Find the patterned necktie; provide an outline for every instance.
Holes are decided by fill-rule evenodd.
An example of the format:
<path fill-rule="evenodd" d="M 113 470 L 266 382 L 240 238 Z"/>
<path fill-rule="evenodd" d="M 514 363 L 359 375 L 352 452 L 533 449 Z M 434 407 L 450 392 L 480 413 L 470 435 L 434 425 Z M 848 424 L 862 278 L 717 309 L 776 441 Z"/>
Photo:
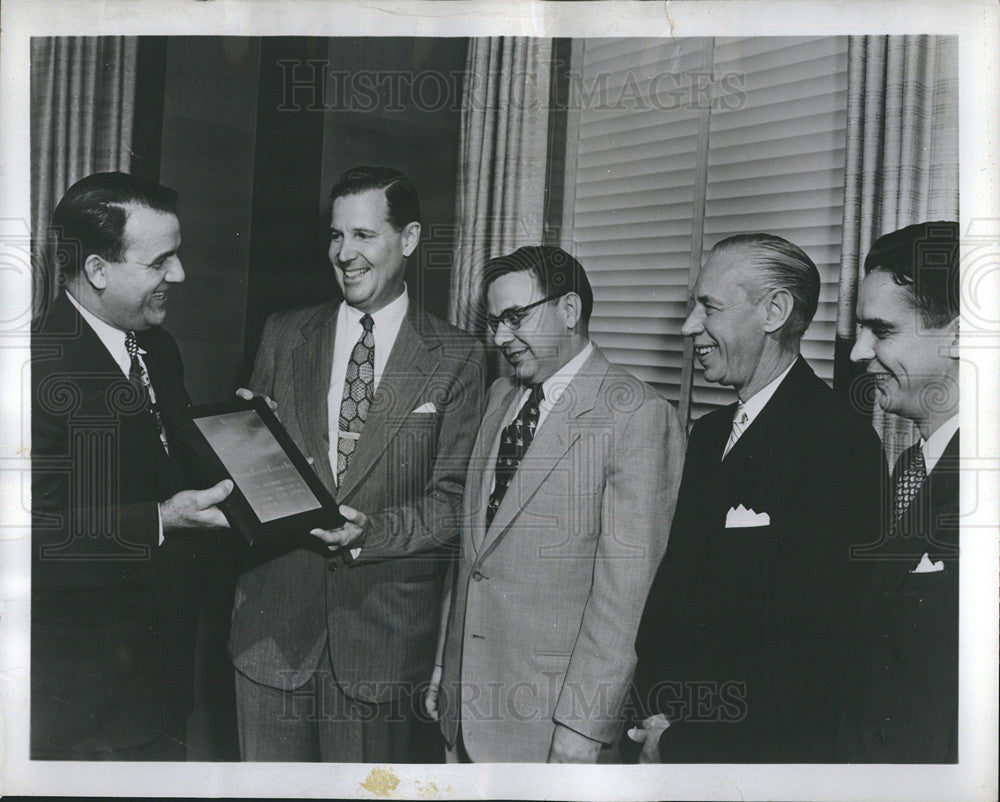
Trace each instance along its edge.
<path fill-rule="evenodd" d="M 153 417 L 160 441 L 165 451 L 169 456 L 169 449 L 165 429 L 157 405 L 155 391 L 151 383 L 149 375 L 144 364 L 139 357 L 139 348 L 134 331 L 127 331 L 125 341 L 126 350 L 130 358 L 129 380 L 145 397 L 147 401 L 147 410 Z"/>
<path fill-rule="evenodd" d="M 351 353 L 346 373 L 339 419 L 338 454 L 337 461 L 337 481 L 339 486 L 346 471 L 367 418 L 374 394 L 374 363 L 375 343 L 373 333 L 374 320 L 370 315 L 366 314 L 361 317 L 361 324 L 364 330 Z"/>
<path fill-rule="evenodd" d="M 907 449 L 901 457 L 897 465 L 898 477 L 895 484 L 894 503 L 894 522 L 898 522 L 917 494 L 927 478 L 926 469 L 923 453 L 919 443 Z"/>
<path fill-rule="evenodd" d="M 490 496 L 486 513 L 486 526 L 489 527 L 512 481 L 520 462 L 531 443 L 538 425 L 541 401 L 544 396 L 541 383 L 534 386 L 528 398 L 514 420 L 504 428 L 501 438 L 495 470 L 495 486 Z"/>
<path fill-rule="evenodd" d="M 742 403 L 738 403 L 734 416 L 731 432 L 723 453 L 723 460 L 736 443 L 747 425 L 748 417 Z"/>

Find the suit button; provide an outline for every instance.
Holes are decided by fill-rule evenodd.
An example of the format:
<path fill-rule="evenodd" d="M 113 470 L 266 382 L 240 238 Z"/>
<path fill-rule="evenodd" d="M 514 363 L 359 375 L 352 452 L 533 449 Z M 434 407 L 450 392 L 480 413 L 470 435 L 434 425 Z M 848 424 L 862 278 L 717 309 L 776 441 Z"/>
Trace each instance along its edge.
<path fill-rule="evenodd" d="M 334 560 L 329 560 L 327 566 L 327 570 L 332 573 L 336 571 L 338 566 Z"/>
<path fill-rule="evenodd" d="M 472 576 L 473 580 L 478 582 L 484 579 L 486 577 L 478 570 L 473 572 Z"/>

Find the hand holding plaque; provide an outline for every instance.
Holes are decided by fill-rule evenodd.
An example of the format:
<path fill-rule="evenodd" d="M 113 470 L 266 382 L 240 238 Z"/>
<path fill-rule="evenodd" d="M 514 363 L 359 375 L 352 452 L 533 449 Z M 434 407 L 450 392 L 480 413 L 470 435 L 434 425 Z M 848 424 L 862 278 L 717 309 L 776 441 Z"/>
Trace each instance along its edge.
<path fill-rule="evenodd" d="M 338 509 L 337 504 L 276 417 L 266 399 L 259 396 L 248 398 L 242 392 L 239 399 L 230 402 L 189 408 L 176 423 L 187 456 L 207 484 L 229 479 L 234 483 L 233 491 L 219 506 L 234 528 L 238 528 L 252 545 L 279 545 L 314 529 L 338 531 L 347 521 Z"/>
<path fill-rule="evenodd" d="M 203 490 L 185 490 L 179 492 L 159 505 L 160 519 L 164 531 L 195 528 L 208 529 L 228 527 L 229 522 L 218 506 L 231 492 L 234 486 L 233 481 L 225 478 L 214 486 Z"/>
<path fill-rule="evenodd" d="M 347 521 L 339 528 L 331 530 L 319 528 L 311 530 L 310 534 L 316 537 L 325 543 L 332 552 L 344 548 L 351 548 L 360 546 L 363 541 L 367 519 L 365 514 L 346 505 L 340 505 L 339 511 Z"/>

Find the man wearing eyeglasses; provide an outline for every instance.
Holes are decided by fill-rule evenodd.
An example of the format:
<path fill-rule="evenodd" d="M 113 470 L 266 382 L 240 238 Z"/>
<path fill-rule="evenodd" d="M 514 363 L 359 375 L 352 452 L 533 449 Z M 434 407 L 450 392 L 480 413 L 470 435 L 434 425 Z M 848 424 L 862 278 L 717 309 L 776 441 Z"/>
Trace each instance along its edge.
<path fill-rule="evenodd" d="M 632 646 L 646 592 L 666 543 L 683 460 L 684 437 L 673 407 L 646 385 L 610 363 L 589 340 L 588 323 L 594 299 L 581 263 L 559 248 L 535 245 L 489 261 L 484 278 L 488 325 L 494 345 L 502 351 L 515 373 L 493 383 L 466 477 L 461 552 L 446 633 L 439 709 L 443 733 L 463 760 L 526 762 L 596 762 L 620 732 L 620 712 L 636 659 Z"/>

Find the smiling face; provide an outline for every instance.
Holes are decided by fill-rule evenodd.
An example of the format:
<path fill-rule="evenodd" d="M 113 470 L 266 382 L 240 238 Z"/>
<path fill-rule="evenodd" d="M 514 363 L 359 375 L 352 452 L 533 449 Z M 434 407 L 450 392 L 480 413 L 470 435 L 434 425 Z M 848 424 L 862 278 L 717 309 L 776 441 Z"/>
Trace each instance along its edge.
<path fill-rule="evenodd" d="M 142 330 L 161 324 L 165 318 L 167 297 L 170 286 L 183 282 L 185 275 L 178 254 L 181 243 L 179 221 L 174 214 L 145 207 L 135 207 L 129 212 L 124 229 L 124 250 L 121 262 L 112 262 L 95 255 L 88 256 L 85 265 L 86 278 L 93 288 L 97 306 L 92 311 L 104 321 L 123 331 Z"/>
<path fill-rule="evenodd" d="M 403 293 L 405 261 L 413 252 L 419 239 L 420 223 L 412 222 L 399 231 L 389 221 L 389 210 L 384 191 L 380 189 L 370 189 L 359 193 L 338 197 L 333 203 L 329 257 L 334 268 L 336 279 L 348 304 L 366 313 L 376 312 Z"/>
<path fill-rule="evenodd" d="M 752 302 L 745 287 L 752 286 L 752 274 L 748 258 L 741 248 L 713 253 L 700 271 L 694 291 L 694 307 L 682 326 L 682 334 L 693 338 L 696 357 L 704 370 L 706 381 L 732 386 L 739 391 L 752 387 L 767 343 L 766 316 L 763 302 Z"/>
<path fill-rule="evenodd" d="M 868 373 L 874 377 L 878 395 L 876 399 L 883 410 L 914 420 L 926 435 L 933 432 L 937 424 L 954 414 L 958 403 L 957 318 L 941 327 L 927 326 L 911 303 L 911 290 L 895 283 L 889 273 L 875 270 L 866 276 L 859 286 L 857 314 L 860 332 L 851 354 L 852 361 L 866 363 Z"/>
<path fill-rule="evenodd" d="M 579 317 L 574 307 L 566 302 L 567 295 L 534 307 L 526 313 L 514 329 L 506 322 L 499 322 L 493 336 L 494 345 L 500 348 L 521 382 L 530 385 L 541 383 L 555 373 L 571 356 L 574 340 L 573 329 Z M 520 271 L 501 275 L 489 285 L 486 296 L 489 315 L 500 318 L 508 310 L 525 307 L 545 297 L 538 281 L 530 271 Z"/>

